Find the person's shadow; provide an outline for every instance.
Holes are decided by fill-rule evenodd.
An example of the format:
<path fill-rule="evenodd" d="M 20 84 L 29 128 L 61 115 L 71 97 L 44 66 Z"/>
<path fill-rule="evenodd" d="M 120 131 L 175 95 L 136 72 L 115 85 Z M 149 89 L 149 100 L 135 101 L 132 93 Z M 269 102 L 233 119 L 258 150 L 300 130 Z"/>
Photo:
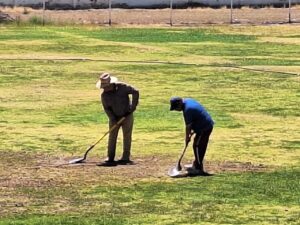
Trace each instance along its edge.
<path fill-rule="evenodd" d="M 120 160 L 118 161 L 110 161 L 98 163 L 97 166 L 104 167 L 115 167 L 119 165 L 135 165 L 137 164 L 133 161 L 126 161 Z"/>

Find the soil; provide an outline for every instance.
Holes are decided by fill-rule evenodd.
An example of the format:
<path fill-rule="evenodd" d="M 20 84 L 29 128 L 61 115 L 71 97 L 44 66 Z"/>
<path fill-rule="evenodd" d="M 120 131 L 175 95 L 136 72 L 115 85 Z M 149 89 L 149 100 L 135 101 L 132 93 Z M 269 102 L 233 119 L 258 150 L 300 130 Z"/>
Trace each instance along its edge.
<path fill-rule="evenodd" d="M 32 154 L 16 152 L 10 152 L 8 153 L 0 152 L 0 188 L 36 187 L 63 186 L 67 186 L 71 184 L 84 185 L 99 183 L 106 184 L 128 182 L 134 182 L 146 179 L 168 179 L 167 172 L 169 168 L 176 165 L 177 161 L 168 156 L 142 157 L 134 158 L 134 165 L 120 165 L 113 167 L 100 167 L 96 165 L 100 160 L 97 158 L 88 158 L 85 163 L 69 164 L 70 160 L 75 158 L 66 158 L 52 157 L 41 154 Z M 216 162 L 210 161 L 205 163 L 205 167 L 206 171 L 213 175 L 215 174 L 232 172 L 233 173 L 267 171 L 273 169 L 264 165 L 256 165 L 249 162 L 236 162 L 232 161 Z"/>
<path fill-rule="evenodd" d="M 144 157 L 134 158 L 134 165 L 119 165 L 115 167 L 100 167 L 96 165 L 100 159 L 93 157 L 88 157 L 87 162 L 78 164 L 69 164 L 68 162 L 76 157 L 55 157 L 37 153 L 26 153 L 22 152 L 0 151 L 0 191 L 1 195 L 0 204 L 0 216 L 16 215 L 27 211 L 30 206 L 41 205 L 45 207 L 47 211 L 52 210 L 54 214 L 61 209 L 54 206 L 51 210 L 45 205 L 45 199 L 38 194 L 49 190 L 58 191 L 68 190 L 75 196 L 79 194 L 78 190 L 85 187 L 91 187 L 98 185 L 109 187 L 128 186 L 136 185 L 140 182 L 159 182 L 163 181 L 168 182 L 173 178 L 168 177 L 167 173 L 170 168 L 176 165 L 178 159 L 175 159 L 168 156 Z M 233 173 L 256 172 L 270 171 L 275 169 L 264 165 L 255 165 L 249 162 L 248 163 L 227 161 L 223 162 L 214 162 L 210 161 L 205 163 L 206 171 L 213 175 L 224 173 Z M 61 196 L 57 201 L 65 203 L 69 201 Z"/>
<path fill-rule="evenodd" d="M 25 21 L 35 17 L 44 17 L 46 22 L 51 21 L 55 23 L 88 24 L 97 24 L 101 25 L 108 24 L 111 18 L 111 24 L 134 25 L 150 25 L 154 24 L 161 25 L 169 25 L 172 17 L 172 25 L 186 25 L 209 24 L 227 24 L 231 23 L 240 24 L 269 24 L 286 23 L 291 22 L 296 23 L 300 22 L 300 6 L 293 6 L 291 10 L 291 18 L 289 19 L 289 8 L 259 8 L 257 9 L 245 7 L 238 9 L 233 9 L 231 18 L 231 10 L 226 8 L 215 9 L 207 8 L 174 9 L 171 14 L 170 9 L 114 9 L 112 10 L 110 19 L 109 18 L 109 11 L 106 9 L 71 10 L 46 10 L 44 14 L 42 10 L 36 10 L 29 8 L 0 8 L 0 10 L 18 20 Z"/>

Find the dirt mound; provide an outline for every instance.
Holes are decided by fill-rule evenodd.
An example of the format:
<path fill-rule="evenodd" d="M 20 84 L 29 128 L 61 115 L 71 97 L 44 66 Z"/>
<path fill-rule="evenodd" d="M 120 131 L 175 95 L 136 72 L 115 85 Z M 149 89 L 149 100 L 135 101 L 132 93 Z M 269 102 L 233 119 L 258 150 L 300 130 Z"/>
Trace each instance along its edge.
<path fill-rule="evenodd" d="M 0 23 L 3 22 L 10 22 L 15 20 L 8 14 L 4 13 L 0 11 Z"/>

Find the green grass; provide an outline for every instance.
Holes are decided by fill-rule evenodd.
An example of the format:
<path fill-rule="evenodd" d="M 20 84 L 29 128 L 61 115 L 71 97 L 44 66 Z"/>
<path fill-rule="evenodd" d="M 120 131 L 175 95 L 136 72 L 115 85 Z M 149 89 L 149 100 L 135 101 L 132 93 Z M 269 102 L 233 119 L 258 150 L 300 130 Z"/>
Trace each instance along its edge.
<path fill-rule="evenodd" d="M 299 224 L 299 177 L 300 173 L 299 140 L 299 94 L 300 48 L 297 41 L 299 26 L 210 26 L 199 28 L 117 28 L 54 26 L 24 26 L 0 25 L 0 191 L 5 194 L 0 197 L 0 225 L 5 224 Z M 133 140 L 133 159 L 145 159 L 137 165 L 149 164 L 145 167 L 129 167 L 125 170 L 111 169 L 107 170 L 93 166 L 63 167 L 38 167 L 44 164 L 54 164 L 84 153 L 85 149 L 107 131 L 107 118 L 99 101 L 99 91 L 94 87 L 100 73 L 108 70 L 121 80 L 134 85 L 140 90 L 140 103 L 136 112 Z M 176 179 L 171 179 L 161 174 L 178 159 L 184 140 L 183 119 L 181 113 L 169 111 L 169 98 L 173 96 L 192 97 L 200 101 L 210 112 L 215 122 L 215 126 L 206 156 L 206 161 L 215 166 L 233 162 L 239 165 L 261 165 L 266 169 L 230 171 L 230 167 L 217 170 L 214 176 Z M 89 154 L 93 161 L 105 157 L 106 145 L 106 139 Z M 192 152 L 190 148 L 184 159 L 185 164 L 193 159 Z M 120 139 L 117 152 L 119 156 L 122 148 Z M 69 60 L 75 58 L 86 58 L 95 60 Z M 150 162 L 159 167 L 155 171 Z M 259 69 L 266 72 L 258 72 L 253 69 Z"/>
<path fill-rule="evenodd" d="M 180 179 L 170 183 L 162 181 L 144 182 L 122 184 L 111 186 L 96 185 L 83 190 L 78 190 L 75 184 L 72 189 L 63 191 L 58 188 L 44 189 L 37 191 L 33 189 L 20 189 L 23 193 L 43 200 L 40 204 L 31 206 L 33 215 L 22 213 L 16 217 L 15 224 L 107 224 L 147 224 L 153 221 L 160 221 L 165 224 L 179 223 L 190 224 L 206 223 L 217 224 L 264 224 L 297 224 L 300 219 L 297 209 L 299 205 L 299 198 L 295 192 L 299 191 L 299 170 L 286 170 L 281 172 L 263 173 L 227 174 L 198 179 Z M 50 206 L 61 201 L 72 206 L 73 213 L 62 212 L 46 217 L 43 213 Z M 2 224 L 10 224 L 8 220 L 4 220 Z M 86 216 L 79 215 L 81 210 Z M 66 208 L 63 204 L 59 207 Z"/>

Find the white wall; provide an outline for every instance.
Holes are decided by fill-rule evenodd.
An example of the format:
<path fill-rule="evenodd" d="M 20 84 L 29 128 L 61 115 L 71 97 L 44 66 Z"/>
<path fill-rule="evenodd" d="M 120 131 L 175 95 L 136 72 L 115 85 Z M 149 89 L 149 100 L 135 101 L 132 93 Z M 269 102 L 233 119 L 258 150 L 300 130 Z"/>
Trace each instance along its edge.
<path fill-rule="evenodd" d="M 75 6 L 84 7 L 88 7 L 108 5 L 108 0 L 45 0 L 48 6 L 52 6 L 57 5 L 72 7 Z M 170 0 L 112 0 L 112 6 L 128 5 L 126 6 L 131 7 L 145 7 L 158 6 L 162 6 L 166 7 L 170 5 Z M 173 4 L 177 6 L 181 5 L 185 5 L 189 2 L 190 3 L 195 3 L 210 6 L 217 6 L 230 5 L 230 0 L 173 0 Z M 289 0 L 233 0 L 233 5 L 251 5 L 260 4 L 258 5 L 265 4 L 287 4 Z M 0 5 L 7 5 L 14 6 L 12 5 L 25 6 L 42 5 L 43 0 L 0 0 Z M 290 0 L 294 3 L 300 3 L 300 0 Z"/>
<path fill-rule="evenodd" d="M 233 0 L 233 5 L 245 6 L 252 5 L 263 5 L 280 4 L 288 4 L 289 0 Z M 209 6 L 221 6 L 228 5 L 228 7 L 231 3 L 231 0 L 190 0 L 194 3 L 203 4 Z M 300 0 L 291 0 L 292 3 L 300 3 Z"/>

